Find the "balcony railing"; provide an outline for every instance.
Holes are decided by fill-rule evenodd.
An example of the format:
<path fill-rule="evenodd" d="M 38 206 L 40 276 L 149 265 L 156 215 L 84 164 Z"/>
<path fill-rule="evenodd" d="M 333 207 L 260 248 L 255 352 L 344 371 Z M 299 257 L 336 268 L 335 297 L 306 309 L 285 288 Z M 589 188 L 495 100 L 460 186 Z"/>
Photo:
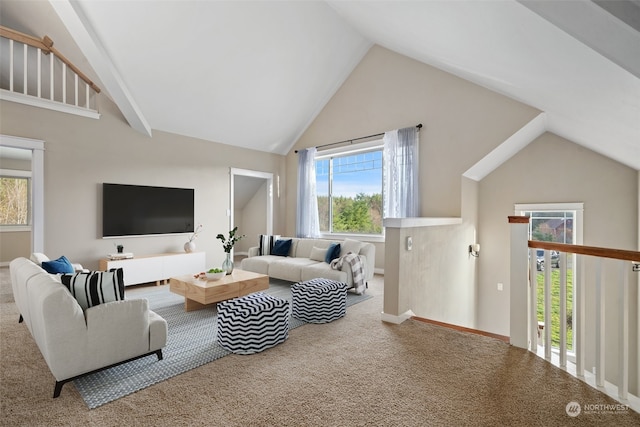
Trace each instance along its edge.
<path fill-rule="evenodd" d="M 94 118 L 99 118 L 96 103 L 96 94 L 100 92 L 100 88 L 96 85 L 56 49 L 52 40 L 46 35 L 42 40 L 5 27 L 0 27 L 0 49 L 2 53 L 0 64 L 0 99 L 41 107 Z"/>
<path fill-rule="evenodd" d="M 538 274 L 543 274 L 543 314 L 543 357 L 549 361 L 585 380 L 586 376 L 594 380 L 592 385 L 620 401 L 628 404 L 636 411 L 640 410 L 640 401 L 637 396 L 628 392 L 632 372 L 638 373 L 639 365 L 638 357 L 630 358 L 635 352 L 630 345 L 638 346 L 638 334 L 631 337 L 629 319 L 638 319 L 638 304 L 630 301 L 630 287 L 638 287 L 640 252 L 624 250 L 536 241 L 528 241 L 528 217 L 509 217 L 511 228 L 511 343 L 538 353 L 539 320 L 538 315 Z M 551 251 L 559 251 L 558 272 L 559 288 L 558 292 L 559 316 L 556 324 L 552 319 Z M 568 276 L 573 282 L 573 311 L 570 322 L 573 334 L 572 351 L 568 350 L 567 281 Z M 559 340 L 556 358 L 552 348 L 551 331 L 553 327 L 559 329 Z M 539 249 L 544 250 L 544 270 L 540 271 L 536 254 Z M 615 356 L 614 362 L 606 364 L 607 354 Z M 590 373 L 586 365 L 587 356 L 592 368 Z M 568 370 L 568 359 L 576 365 Z M 570 262 L 574 275 L 568 275 Z M 607 299 L 615 299 L 615 304 L 607 303 Z"/>

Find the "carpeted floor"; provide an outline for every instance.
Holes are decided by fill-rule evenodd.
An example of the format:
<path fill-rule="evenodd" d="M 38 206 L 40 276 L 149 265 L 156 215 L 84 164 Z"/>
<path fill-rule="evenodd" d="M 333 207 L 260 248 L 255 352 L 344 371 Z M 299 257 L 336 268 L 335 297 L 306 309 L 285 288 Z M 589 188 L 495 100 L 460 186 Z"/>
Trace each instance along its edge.
<path fill-rule="evenodd" d="M 640 426 L 640 415 L 623 407 L 603 394 L 532 354 L 494 339 L 409 320 L 398 326 L 380 322 L 382 303 L 382 278 L 376 277 L 368 292 L 375 297 L 349 308 L 346 317 L 326 325 L 308 325 L 292 330 L 286 342 L 264 352 L 248 356 L 230 355 L 92 410 L 88 409 L 73 385 L 67 384 L 58 400 L 50 398 L 54 381 L 26 327 L 17 323 L 17 313 L 5 272 L 0 271 L 0 424 L 10 426 L 342 426 L 528 426 L 597 425 Z M 569 417 L 565 409 L 570 402 L 578 402 L 583 410 L 576 418 Z"/>
<path fill-rule="evenodd" d="M 154 384 L 229 355 L 231 352 L 224 349 L 217 341 L 217 313 L 215 303 L 201 310 L 186 312 L 184 308 L 184 297 L 171 293 L 167 293 L 166 287 L 158 289 L 154 287 L 146 286 L 127 292 L 127 298 L 146 298 L 149 302 L 149 307 L 166 320 L 168 325 L 167 345 L 163 348 L 163 359 L 160 363 L 155 355 L 139 359 L 77 379 L 73 383 L 88 406 L 92 409 Z M 291 283 L 272 279 L 268 290 L 263 292 L 291 301 Z M 348 293 L 346 305 L 350 306 L 370 298 L 371 296 Z M 289 322 L 290 330 L 305 325 L 303 321 L 290 317 Z"/>

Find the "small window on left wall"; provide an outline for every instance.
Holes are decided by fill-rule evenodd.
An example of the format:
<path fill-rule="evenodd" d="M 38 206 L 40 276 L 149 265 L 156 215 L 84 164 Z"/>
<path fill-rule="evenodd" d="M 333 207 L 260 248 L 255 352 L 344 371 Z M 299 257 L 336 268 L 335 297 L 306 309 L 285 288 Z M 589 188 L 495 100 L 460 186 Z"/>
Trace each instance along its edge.
<path fill-rule="evenodd" d="M 7 227 L 24 227 L 30 225 L 31 217 L 31 205 L 30 201 L 31 191 L 31 180 L 30 176 L 21 176 L 26 174 L 17 172 L 14 174 L 4 169 L 0 175 L 0 226 Z"/>

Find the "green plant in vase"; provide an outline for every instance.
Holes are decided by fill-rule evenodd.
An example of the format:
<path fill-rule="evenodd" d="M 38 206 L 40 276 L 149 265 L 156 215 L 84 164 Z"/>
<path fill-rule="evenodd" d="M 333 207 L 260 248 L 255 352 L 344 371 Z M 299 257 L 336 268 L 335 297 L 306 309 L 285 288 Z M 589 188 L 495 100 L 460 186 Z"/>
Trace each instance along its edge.
<path fill-rule="evenodd" d="M 237 232 L 238 227 L 234 227 L 233 229 L 229 231 L 228 237 L 226 237 L 222 234 L 218 234 L 216 238 L 222 241 L 224 251 L 226 252 L 226 256 L 225 260 L 222 265 L 222 269 L 226 271 L 227 274 L 231 274 L 234 268 L 234 264 L 232 260 L 230 254 L 235 244 L 246 235 L 239 235 Z"/>

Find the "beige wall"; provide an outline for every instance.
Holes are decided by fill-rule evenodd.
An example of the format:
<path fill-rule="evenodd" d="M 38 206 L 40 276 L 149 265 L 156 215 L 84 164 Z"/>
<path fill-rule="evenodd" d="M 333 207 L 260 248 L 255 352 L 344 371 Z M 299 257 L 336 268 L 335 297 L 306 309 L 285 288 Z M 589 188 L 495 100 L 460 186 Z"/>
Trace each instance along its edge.
<path fill-rule="evenodd" d="M 537 110 L 402 55 L 397 54 L 379 46 L 374 46 L 296 143 L 294 148 L 299 149 L 372 134 L 423 123 L 420 133 L 420 154 L 421 216 L 461 216 L 462 174 L 483 157 L 537 115 Z M 286 189 L 286 235 L 295 235 L 297 156 L 292 150 L 286 158 L 288 182 Z M 376 244 L 376 269 L 384 268 L 384 244 Z"/>
<path fill-rule="evenodd" d="M 479 270 L 479 329 L 509 336 L 509 226 L 506 217 L 514 214 L 514 203 L 545 203 L 584 202 L 584 245 L 634 250 L 638 249 L 638 184 L 637 171 L 593 152 L 553 134 L 547 133 L 540 137 L 480 182 L 479 199 L 479 241 L 482 246 Z M 617 286 L 606 286 L 607 369 L 611 373 L 617 364 Z M 592 320 L 594 315 L 594 281 L 593 264 L 587 264 L 587 314 Z M 629 320 L 631 328 L 631 360 L 637 360 L 638 329 L 636 316 L 632 314 Z M 593 367 L 594 342 L 590 333 L 587 342 L 587 369 Z M 630 301 L 633 314 L 637 312 L 637 287 L 631 286 Z M 606 268 L 614 282 L 618 278 L 616 269 Z M 498 281 L 505 284 L 504 292 L 496 291 Z M 593 330 L 593 319 L 588 326 Z"/>
<path fill-rule="evenodd" d="M 296 143 L 294 148 L 300 149 L 405 127 L 422 123 L 420 151 L 421 215 L 431 217 L 460 216 L 462 174 L 474 164 L 536 116 L 540 111 L 432 67 L 378 46 L 373 46 L 353 72 Z M 295 202 L 297 157 L 292 150 L 287 157 L 287 174 L 290 179 L 287 188 L 287 234 L 295 233 Z"/>
<path fill-rule="evenodd" d="M 215 237 L 219 232 L 228 232 L 229 220 L 226 214 L 229 198 L 229 167 L 236 167 L 283 175 L 281 156 L 248 150 L 154 130 L 152 139 L 131 129 L 113 104 L 101 94 L 98 106 L 102 117 L 97 120 L 1 101 L 2 119 L 0 133 L 10 135 L 45 140 L 44 164 L 45 204 L 44 244 L 46 253 L 51 257 L 63 255 L 92 269 L 98 269 L 98 259 L 115 250 L 115 244 L 123 244 L 126 251 L 139 255 L 181 251 L 189 235 L 181 235 L 101 239 L 101 186 L 103 182 L 195 188 L 195 222 L 203 224 L 204 229 L 197 241 L 197 250 L 206 251 L 208 265 L 217 266 L 222 263 L 224 252 L 220 243 Z M 283 223 L 277 213 L 281 206 L 274 205 L 275 230 L 282 229 Z"/>
<path fill-rule="evenodd" d="M 474 243 L 477 231 L 477 183 L 462 178 L 463 173 L 540 113 L 535 109 L 379 46 L 374 46 L 293 147 L 299 149 L 423 123 L 420 133 L 420 157 L 421 215 L 436 217 L 463 217 L 463 225 L 425 231 L 417 231 L 409 269 L 419 272 L 407 293 L 392 298 L 412 301 L 409 308 L 420 316 L 477 328 L 477 321 L 481 316 L 477 309 L 478 292 L 476 259 L 469 259 L 467 249 L 469 244 Z M 287 157 L 287 235 L 295 234 L 297 157 L 292 151 Z M 394 272 L 400 265 L 385 265 L 386 260 L 396 258 L 386 256 L 384 243 L 376 243 L 376 269 Z M 447 245 L 438 247 L 429 242 L 434 233 Z M 398 257 L 398 263 L 407 263 Z"/>
<path fill-rule="evenodd" d="M 0 265 L 8 265 L 10 261 L 18 257 L 29 257 L 31 253 L 31 231 L 4 231 L 0 233 Z"/>

